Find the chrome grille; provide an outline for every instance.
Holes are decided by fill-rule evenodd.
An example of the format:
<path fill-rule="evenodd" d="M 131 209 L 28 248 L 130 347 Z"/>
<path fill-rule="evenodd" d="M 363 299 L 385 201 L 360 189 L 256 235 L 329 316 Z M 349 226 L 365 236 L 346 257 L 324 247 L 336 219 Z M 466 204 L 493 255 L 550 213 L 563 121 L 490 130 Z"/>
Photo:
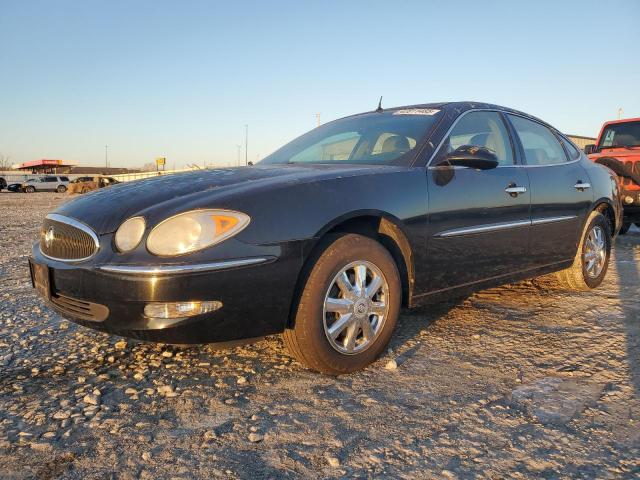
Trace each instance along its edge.
<path fill-rule="evenodd" d="M 53 259 L 67 261 L 78 261 L 85 260 L 93 256 L 97 251 L 99 247 L 98 239 L 95 233 L 87 226 L 73 219 L 55 214 L 49 214 L 45 219 L 42 226 L 40 234 L 40 250 L 46 256 Z"/>
<path fill-rule="evenodd" d="M 626 162 L 622 162 L 629 171 L 634 173 L 638 175 L 640 175 L 640 161 L 624 161 Z M 637 186 L 635 182 L 628 178 L 624 178 L 622 183 L 626 186 Z"/>

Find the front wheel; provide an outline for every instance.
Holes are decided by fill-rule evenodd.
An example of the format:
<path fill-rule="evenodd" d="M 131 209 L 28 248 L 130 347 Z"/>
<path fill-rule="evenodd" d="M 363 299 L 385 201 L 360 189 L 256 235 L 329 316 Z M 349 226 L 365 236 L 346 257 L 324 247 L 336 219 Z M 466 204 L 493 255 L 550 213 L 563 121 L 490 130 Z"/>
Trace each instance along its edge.
<path fill-rule="evenodd" d="M 32 186 L 28 186 L 23 190 L 27 193 L 33 193 L 35 192 L 35 188 Z"/>
<path fill-rule="evenodd" d="M 556 277 L 563 286 L 572 290 L 581 291 L 589 290 L 597 287 L 602 283 L 607 271 L 611 248 L 611 234 L 609 222 L 601 213 L 593 211 L 587 220 L 579 246 L 572 266 L 566 269 L 556 273 Z"/>
<path fill-rule="evenodd" d="M 67 187 L 63 185 L 59 185 L 57 188 L 57 192 L 59 193 L 63 193 L 67 191 Z"/>
<path fill-rule="evenodd" d="M 402 292 L 398 269 L 390 253 L 379 243 L 371 238 L 354 234 L 344 234 L 326 239 L 324 250 L 316 256 L 301 294 L 293 326 L 285 330 L 283 337 L 288 350 L 298 361 L 319 372 L 335 375 L 349 373 L 363 368 L 374 361 L 388 344 L 396 324 L 400 309 Z"/>

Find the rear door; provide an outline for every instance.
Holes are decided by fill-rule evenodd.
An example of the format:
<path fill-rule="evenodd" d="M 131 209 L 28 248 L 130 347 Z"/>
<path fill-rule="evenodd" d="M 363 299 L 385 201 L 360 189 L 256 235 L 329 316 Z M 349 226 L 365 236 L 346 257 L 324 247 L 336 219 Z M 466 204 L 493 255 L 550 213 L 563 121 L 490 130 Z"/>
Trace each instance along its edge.
<path fill-rule="evenodd" d="M 521 270 L 528 251 L 530 223 L 530 198 L 528 178 L 525 169 L 519 167 L 516 161 L 517 155 L 506 124 L 501 113 L 494 111 L 471 111 L 459 117 L 427 169 L 429 205 L 429 236 L 427 258 L 429 277 L 429 291 L 435 291 L 471 283 Z M 464 145 L 470 145 L 487 148 L 496 154 L 500 165 L 496 169 L 484 170 L 463 167 L 439 166 L 446 154 Z"/>
<path fill-rule="evenodd" d="M 530 260 L 535 267 L 574 258 L 582 227 L 592 203 L 592 191 L 587 174 L 580 164 L 580 155 L 571 157 L 565 152 L 557 135 L 545 125 L 520 116 L 510 114 L 506 115 L 515 129 L 528 174 L 531 190 L 531 209 L 532 227 L 530 245 Z"/>
<path fill-rule="evenodd" d="M 56 189 L 59 183 L 58 180 L 59 179 L 55 176 L 46 176 L 42 178 L 42 182 L 39 189 L 46 190 L 50 190 L 52 191 Z"/>

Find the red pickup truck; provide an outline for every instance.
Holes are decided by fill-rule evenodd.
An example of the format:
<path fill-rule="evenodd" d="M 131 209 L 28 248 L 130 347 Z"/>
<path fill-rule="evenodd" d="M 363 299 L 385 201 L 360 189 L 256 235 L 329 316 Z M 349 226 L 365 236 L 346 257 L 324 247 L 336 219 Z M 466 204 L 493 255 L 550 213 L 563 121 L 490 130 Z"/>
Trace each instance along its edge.
<path fill-rule="evenodd" d="M 620 179 L 621 196 L 624 212 L 623 225 L 620 233 L 626 233 L 633 222 L 640 228 L 640 118 L 626 119 L 606 122 L 601 129 L 596 145 L 586 145 L 585 152 L 591 160 L 609 167 L 617 174 Z"/>

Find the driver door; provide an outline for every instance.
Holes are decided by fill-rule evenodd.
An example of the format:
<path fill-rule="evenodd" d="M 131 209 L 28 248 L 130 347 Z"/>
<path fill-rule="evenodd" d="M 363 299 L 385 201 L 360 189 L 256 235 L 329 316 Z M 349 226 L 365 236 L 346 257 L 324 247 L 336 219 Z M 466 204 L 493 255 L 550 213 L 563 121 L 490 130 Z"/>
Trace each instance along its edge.
<path fill-rule="evenodd" d="M 518 271 L 526 268 L 530 229 L 530 200 L 529 181 L 525 169 L 516 167 L 516 154 L 505 121 L 500 113 L 491 111 L 477 111 L 464 114 L 458 120 L 427 169 L 429 206 L 429 238 L 427 246 L 427 258 L 429 277 L 429 288 L 431 292 L 468 284 Z M 460 147 L 470 145 L 486 148 L 496 154 L 499 164 L 497 168 L 482 170 L 459 166 L 439 165 L 447 154 Z"/>

